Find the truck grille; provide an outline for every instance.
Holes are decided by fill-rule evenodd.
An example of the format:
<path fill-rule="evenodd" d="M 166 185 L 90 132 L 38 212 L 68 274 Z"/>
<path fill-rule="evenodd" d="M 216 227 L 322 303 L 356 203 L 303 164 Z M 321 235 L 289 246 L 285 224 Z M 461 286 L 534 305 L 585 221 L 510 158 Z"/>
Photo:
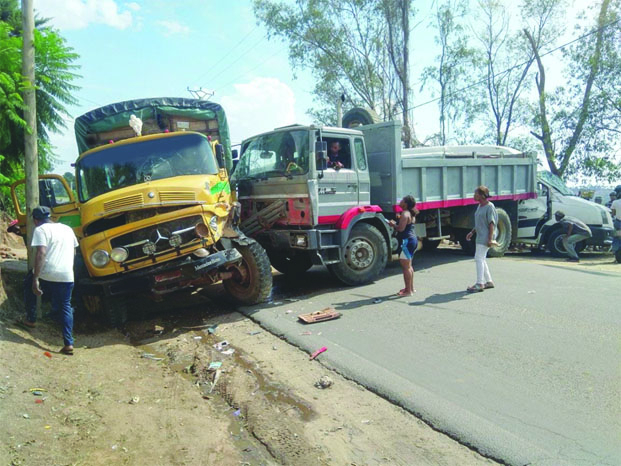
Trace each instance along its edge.
<path fill-rule="evenodd" d="M 104 204 L 104 211 L 107 212 L 114 211 L 125 208 L 130 207 L 141 206 L 144 204 L 144 200 L 142 194 L 136 194 L 134 195 L 125 197 L 106 202 Z"/>
<path fill-rule="evenodd" d="M 123 247 L 128 250 L 129 254 L 127 262 L 151 257 L 143 252 L 143 247 L 149 241 L 155 245 L 155 255 L 176 250 L 168 244 L 170 236 L 175 232 L 181 236 L 181 247 L 193 241 L 198 239 L 194 230 L 195 225 L 203 222 L 202 216 L 191 216 L 183 218 L 161 223 L 143 228 L 112 239 L 110 243 L 112 248 L 119 247 Z"/>
<path fill-rule="evenodd" d="M 196 196 L 195 192 L 191 191 L 186 192 L 182 191 L 160 191 L 159 196 L 161 202 L 168 202 L 191 201 L 196 201 Z"/>

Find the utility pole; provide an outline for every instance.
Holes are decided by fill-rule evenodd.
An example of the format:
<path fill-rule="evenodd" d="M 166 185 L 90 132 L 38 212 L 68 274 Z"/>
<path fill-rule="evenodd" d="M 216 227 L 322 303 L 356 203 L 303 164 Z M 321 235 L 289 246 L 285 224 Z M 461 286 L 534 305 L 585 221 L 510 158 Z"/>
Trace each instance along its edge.
<path fill-rule="evenodd" d="M 22 60 L 22 74 L 25 80 L 25 87 L 23 91 L 23 98 L 25 106 L 24 117 L 27 126 L 25 130 L 25 168 L 26 187 L 27 243 L 29 269 L 34 267 L 34 257 L 30 247 L 34 225 L 32 217 L 32 212 L 39 202 L 37 132 L 36 111 L 35 76 L 34 29 L 33 0 L 22 0 L 22 21 L 23 37 Z"/>

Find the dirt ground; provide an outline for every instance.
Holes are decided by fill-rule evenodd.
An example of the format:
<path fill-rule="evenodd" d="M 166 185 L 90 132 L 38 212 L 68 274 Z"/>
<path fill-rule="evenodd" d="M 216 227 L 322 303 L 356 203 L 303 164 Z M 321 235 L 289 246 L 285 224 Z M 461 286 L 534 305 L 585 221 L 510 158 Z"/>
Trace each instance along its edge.
<path fill-rule="evenodd" d="M 150 316 L 131 321 L 123 331 L 107 329 L 92 316 L 76 316 L 76 354 L 68 357 L 58 353 L 63 341 L 57 325 L 40 319 L 35 330 L 27 331 L 13 323 L 22 310 L 21 283 L 26 263 L 17 259 L 26 253 L 4 235 L 0 246 L 5 247 L 0 286 L 0 465 L 192 465 L 211 464 L 234 465 L 308 464 L 351 465 L 467 465 L 496 464 L 434 430 L 410 414 L 322 366 L 320 356 L 314 361 L 305 353 L 274 336 L 240 314 L 218 294 L 184 293 L 160 304 L 146 304 L 137 314 Z M 217 351 L 212 345 L 228 340 L 232 355 Z M 609 267 L 604 256 L 592 257 L 593 267 Z M 330 388 L 316 388 L 321 378 Z M 589 267 L 587 259 L 578 266 Z M 221 362 L 219 369 L 209 366 Z"/>
<path fill-rule="evenodd" d="M 56 324 L 40 319 L 35 330 L 25 330 L 13 322 L 22 313 L 21 284 L 26 268 L 24 251 L 15 248 L 12 239 L 0 268 L 0 465 L 201 465 L 205 464 L 244 465 L 345 465 L 471 465 L 496 464 L 433 429 L 410 414 L 321 365 L 321 356 L 311 362 L 309 355 L 278 338 L 235 311 L 226 299 L 195 293 L 178 294 L 165 303 L 145 305 L 137 314 L 151 316 L 131 321 L 123 331 L 108 329 L 92 316 L 75 316 L 75 356 L 61 355 L 62 335 Z M 217 351 L 212 345 L 227 340 L 232 354 Z M 219 369 L 210 368 L 210 363 L 221 363 Z M 321 379 L 328 388 L 315 387 Z M 8 242 L 5 234 L 1 242 L 5 248 Z"/>

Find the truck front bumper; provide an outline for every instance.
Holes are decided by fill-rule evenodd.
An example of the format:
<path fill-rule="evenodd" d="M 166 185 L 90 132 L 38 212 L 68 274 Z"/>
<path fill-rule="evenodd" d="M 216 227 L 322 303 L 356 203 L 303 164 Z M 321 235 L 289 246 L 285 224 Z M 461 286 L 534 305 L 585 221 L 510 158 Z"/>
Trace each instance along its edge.
<path fill-rule="evenodd" d="M 223 270 L 227 267 L 240 262 L 242 258 L 241 252 L 234 248 L 230 248 L 199 259 L 190 256 L 177 260 L 165 263 L 161 265 L 114 276 L 113 278 L 96 279 L 90 278 L 82 279 L 78 283 L 87 294 L 89 289 L 97 292 L 103 290 L 104 294 L 108 296 L 144 292 L 153 292 L 161 294 L 190 286 L 194 282 L 219 269 Z"/>
<path fill-rule="evenodd" d="M 587 245 L 600 246 L 610 246 L 612 243 L 614 235 L 614 228 L 610 227 L 602 226 L 603 227 L 595 226 L 589 226 L 592 233 L 592 237 L 585 241 Z"/>

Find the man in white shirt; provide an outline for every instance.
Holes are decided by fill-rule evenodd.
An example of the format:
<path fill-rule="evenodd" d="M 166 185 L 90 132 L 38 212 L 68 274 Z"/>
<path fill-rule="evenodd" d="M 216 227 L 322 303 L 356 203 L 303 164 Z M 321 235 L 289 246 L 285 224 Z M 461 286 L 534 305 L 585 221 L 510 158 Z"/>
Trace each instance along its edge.
<path fill-rule="evenodd" d="M 73 230 L 67 225 L 53 222 L 50 218 L 50 208 L 43 206 L 34 208 L 32 214 L 36 228 L 34 229 L 31 246 L 36 249 L 34 270 L 29 272 L 25 279 L 24 296 L 27 318 L 21 323 L 30 328 L 34 328 L 36 320 L 36 297 L 45 294 L 50 297 L 52 306 L 52 315 L 61 322 L 64 344 L 60 352 L 68 355 L 73 354 L 73 310 L 71 306 L 71 297 L 74 284 L 73 268 L 75 252 L 78 242 Z"/>

